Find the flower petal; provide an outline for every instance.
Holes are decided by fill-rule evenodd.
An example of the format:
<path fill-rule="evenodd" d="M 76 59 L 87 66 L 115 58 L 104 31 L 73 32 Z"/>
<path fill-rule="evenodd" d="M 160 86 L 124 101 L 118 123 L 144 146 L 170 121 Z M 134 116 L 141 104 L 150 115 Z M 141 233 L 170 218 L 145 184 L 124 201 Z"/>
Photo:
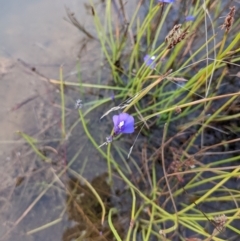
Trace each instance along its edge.
<path fill-rule="evenodd" d="M 134 131 L 134 120 L 133 116 L 130 115 L 126 113 L 121 113 L 118 115 L 114 115 L 113 118 L 114 128 L 114 132 L 115 134 L 126 133 L 133 133 Z"/>
<path fill-rule="evenodd" d="M 114 124 L 114 128 L 118 127 L 119 121 L 119 115 L 114 115 L 112 118 Z"/>
<path fill-rule="evenodd" d="M 134 120 L 133 116 L 129 115 L 125 122 L 124 129 L 123 127 L 122 133 L 133 133 L 134 131 Z"/>
<path fill-rule="evenodd" d="M 158 0 L 159 3 L 172 3 L 176 0 Z"/>
<path fill-rule="evenodd" d="M 194 21 L 195 19 L 195 17 L 191 15 L 185 17 L 185 21 Z"/>
<path fill-rule="evenodd" d="M 134 120 L 133 116 L 129 115 L 127 119 L 125 121 L 125 126 L 130 125 L 134 125 Z"/>
<path fill-rule="evenodd" d="M 156 57 L 155 56 L 151 56 L 147 54 L 144 58 L 144 62 L 149 68 L 154 69 L 156 65 L 155 61 L 154 63 Z"/>
<path fill-rule="evenodd" d="M 129 125 L 125 125 L 123 130 L 120 132 L 127 134 L 133 133 L 134 131 L 134 125 L 132 124 L 127 124 Z"/>
<path fill-rule="evenodd" d="M 126 113 L 120 113 L 119 116 L 119 122 L 123 121 L 126 122 L 130 115 Z"/>

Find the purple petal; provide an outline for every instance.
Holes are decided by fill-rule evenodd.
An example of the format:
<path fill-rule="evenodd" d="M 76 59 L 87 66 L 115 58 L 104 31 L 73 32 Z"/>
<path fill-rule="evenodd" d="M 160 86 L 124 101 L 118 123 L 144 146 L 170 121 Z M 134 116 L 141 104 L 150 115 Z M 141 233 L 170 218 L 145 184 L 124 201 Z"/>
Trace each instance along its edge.
<path fill-rule="evenodd" d="M 125 119 L 124 127 L 122 131 L 122 133 L 133 133 L 134 131 L 134 120 L 133 116 L 129 115 L 128 115 L 127 119 Z"/>
<path fill-rule="evenodd" d="M 132 125 L 134 126 L 134 120 L 133 116 L 129 115 L 127 119 L 125 121 L 125 126 Z"/>
<path fill-rule="evenodd" d="M 156 57 L 155 56 L 151 56 L 147 54 L 144 58 L 144 62 L 149 68 L 154 69 L 156 65 L 155 61 L 154 63 Z"/>
<path fill-rule="evenodd" d="M 124 121 L 125 123 L 128 119 L 130 115 L 126 113 L 120 113 L 119 116 L 119 122 Z"/>
<path fill-rule="evenodd" d="M 134 131 L 134 122 L 130 122 L 132 123 L 128 123 L 127 126 L 125 123 L 124 129 L 120 132 L 127 134 L 133 133 Z"/>
<path fill-rule="evenodd" d="M 195 19 L 195 17 L 191 15 L 185 17 L 185 21 L 194 21 Z"/>
<path fill-rule="evenodd" d="M 114 128 L 114 132 L 115 134 L 126 133 L 133 133 L 134 131 L 134 120 L 133 116 L 130 115 L 126 113 L 121 113 L 121 114 L 113 116 Z M 122 122 L 124 123 L 121 123 Z"/>
<path fill-rule="evenodd" d="M 172 3 L 176 0 L 158 0 L 159 3 Z"/>
<path fill-rule="evenodd" d="M 127 126 L 129 127 L 125 127 L 123 131 L 121 132 L 125 134 L 130 134 L 134 132 L 134 126 Z"/>

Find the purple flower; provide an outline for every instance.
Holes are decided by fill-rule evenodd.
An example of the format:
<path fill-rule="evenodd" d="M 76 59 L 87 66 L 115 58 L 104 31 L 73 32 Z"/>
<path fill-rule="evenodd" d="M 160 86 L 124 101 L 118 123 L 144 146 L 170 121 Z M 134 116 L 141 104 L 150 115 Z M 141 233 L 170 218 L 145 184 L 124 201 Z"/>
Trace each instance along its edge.
<path fill-rule="evenodd" d="M 133 116 L 130 115 L 126 113 L 121 113 L 121 114 L 113 116 L 114 130 L 114 134 L 116 135 L 122 133 L 129 134 L 134 132 L 134 120 Z"/>
<path fill-rule="evenodd" d="M 185 21 L 194 21 L 195 19 L 195 17 L 191 15 L 185 17 Z"/>
<path fill-rule="evenodd" d="M 113 137 L 112 136 L 108 136 L 107 138 L 106 136 L 106 142 L 107 144 L 112 142 L 113 141 Z"/>
<path fill-rule="evenodd" d="M 144 58 L 144 62 L 149 68 L 154 69 L 156 65 L 155 61 L 154 63 L 156 57 L 155 56 L 151 56 L 147 54 Z"/>
<path fill-rule="evenodd" d="M 112 93 L 110 97 L 112 101 L 115 99 L 115 95 L 113 94 Z"/>
<path fill-rule="evenodd" d="M 158 0 L 159 3 L 172 3 L 176 0 Z"/>

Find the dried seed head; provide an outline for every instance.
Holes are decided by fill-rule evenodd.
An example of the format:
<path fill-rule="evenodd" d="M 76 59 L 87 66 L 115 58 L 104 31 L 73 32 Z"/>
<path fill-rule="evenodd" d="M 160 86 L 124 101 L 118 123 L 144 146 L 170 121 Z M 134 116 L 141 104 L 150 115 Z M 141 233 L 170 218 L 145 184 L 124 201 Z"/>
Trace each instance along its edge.
<path fill-rule="evenodd" d="M 186 170 L 195 168 L 196 167 L 195 164 L 196 166 L 196 161 L 193 159 L 189 159 L 187 160 L 183 163 L 186 169 Z"/>
<path fill-rule="evenodd" d="M 175 110 L 176 115 L 177 114 L 180 114 L 182 111 L 180 107 L 178 105 Z"/>
<path fill-rule="evenodd" d="M 224 214 L 214 217 L 214 221 L 216 225 L 216 229 L 221 232 L 222 231 L 224 230 L 227 219 L 228 218 L 224 215 L 226 214 Z"/>
<path fill-rule="evenodd" d="M 168 34 L 165 39 L 165 40 L 167 43 L 173 38 L 174 38 L 175 35 L 179 34 L 179 31 L 181 31 L 181 24 L 177 24 L 179 25 L 175 25 L 173 28 Z"/>
<path fill-rule="evenodd" d="M 132 220 L 130 222 L 130 228 L 132 229 L 134 226 L 135 222 L 136 221 Z"/>
<path fill-rule="evenodd" d="M 189 25 L 185 30 L 181 29 L 181 24 L 178 24 L 177 26 L 176 24 L 166 37 L 165 40 L 168 44 L 168 49 L 171 49 L 183 40 L 184 40 L 187 34 L 188 34 L 188 33 L 187 29 L 188 31 Z"/>
<path fill-rule="evenodd" d="M 163 236 L 164 237 L 166 237 L 166 234 L 164 230 L 159 230 L 159 234 Z"/>
<path fill-rule="evenodd" d="M 236 9 L 234 5 L 233 7 L 230 7 L 230 11 L 226 17 L 222 26 L 221 25 L 222 29 L 226 29 L 224 30 L 228 33 L 230 30 L 233 24 L 235 12 Z"/>

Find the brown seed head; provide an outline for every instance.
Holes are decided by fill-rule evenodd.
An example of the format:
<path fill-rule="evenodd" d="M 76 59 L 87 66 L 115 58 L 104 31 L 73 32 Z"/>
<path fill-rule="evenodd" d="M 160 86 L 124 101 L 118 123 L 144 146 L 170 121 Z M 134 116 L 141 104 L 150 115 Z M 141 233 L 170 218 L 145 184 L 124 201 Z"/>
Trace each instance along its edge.
<path fill-rule="evenodd" d="M 164 41 L 168 43 L 168 49 L 170 49 L 177 45 L 179 43 L 183 40 L 184 40 L 186 36 L 188 33 L 188 26 L 185 30 L 181 29 L 181 24 L 178 24 L 177 26 L 176 24 L 166 37 Z"/>
<path fill-rule="evenodd" d="M 227 219 L 228 218 L 224 215 L 226 214 L 224 214 L 214 217 L 214 221 L 216 225 L 217 230 L 220 231 L 224 230 Z"/>
<path fill-rule="evenodd" d="M 230 30 L 233 24 L 235 12 L 236 9 L 234 5 L 233 7 L 230 7 L 230 11 L 226 17 L 222 26 L 221 25 L 222 29 L 226 29 L 224 30 L 228 33 Z"/>

